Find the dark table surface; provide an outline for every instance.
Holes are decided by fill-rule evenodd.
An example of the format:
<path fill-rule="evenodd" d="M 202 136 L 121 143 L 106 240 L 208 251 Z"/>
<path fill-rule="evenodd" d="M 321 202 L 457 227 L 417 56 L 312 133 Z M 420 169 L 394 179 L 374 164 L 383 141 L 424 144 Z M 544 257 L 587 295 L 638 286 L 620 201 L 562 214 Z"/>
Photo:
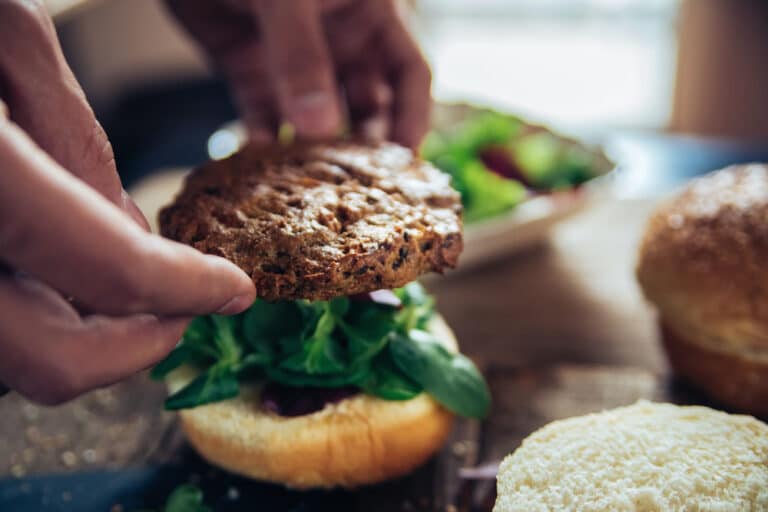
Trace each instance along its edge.
<path fill-rule="evenodd" d="M 463 480 L 458 469 L 492 463 L 515 448 L 525 436 L 548 421 L 634 402 L 641 398 L 687 403 L 706 403 L 706 398 L 671 380 L 658 339 L 653 311 L 643 300 L 633 277 L 636 248 L 646 219 L 659 197 L 688 177 L 731 163 L 768 159 L 768 148 L 750 144 L 645 134 L 628 134 L 609 138 L 608 147 L 621 166 L 609 195 L 551 230 L 545 244 L 497 260 L 470 272 L 460 272 L 430 283 L 442 312 L 455 330 L 464 350 L 485 369 L 496 401 L 491 415 L 485 422 L 458 421 L 454 435 L 441 454 L 427 466 L 406 479 L 353 492 L 295 493 L 273 486 L 246 481 L 210 468 L 187 449 L 173 415 L 160 411 L 165 390 L 142 375 L 57 408 L 42 408 L 12 394 L 0 400 L 0 510 L 26 511 L 39 510 L 132 510 L 144 505 L 158 506 L 173 486 L 184 481 L 200 482 L 208 501 L 223 510 L 327 510 L 488 510 L 492 501 L 493 479 Z"/>

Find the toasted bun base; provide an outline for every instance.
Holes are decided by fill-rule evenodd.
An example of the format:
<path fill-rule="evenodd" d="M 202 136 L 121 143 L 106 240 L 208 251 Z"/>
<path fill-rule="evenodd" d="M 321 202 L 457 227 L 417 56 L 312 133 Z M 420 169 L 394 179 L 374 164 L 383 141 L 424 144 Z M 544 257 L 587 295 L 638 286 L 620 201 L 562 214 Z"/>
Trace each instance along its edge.
<path fill-rule="evenodd" d="M 322 411 L 299 417 L 282 417 L 260 410 L 257 389 L 243 391 L 239 398 L 181 411 L 181 422 L 190 444 L 209 462 L 235 473 L 261 480 L 276 482 L 295 488 L 332 487 L 351 487 L 374 483 L 406 474 L 424 463 L 444 444 L 451 430 L 453 415 L 424 393 L 409 401 L 387 401 L 362 394 L 325 407 Z M 453 334 L 441 318 L 437 317 L 430 329 L 437 338 L 453 349 L 457 348 Z M 182 387 L 193 376 L 183 370 L 172 373 L 169 384 L 173 391 Z"/>
<path fill-rule="evenodd" d="M 714 399 L 737 410 L 768 419 L 768 362 L 740 353 L 717 350 L 708 345 L 697 343 L 677 333 L 671 328 L 661 323 L 662 340 L 671 364 L 678 374 L 707 393 Z"/>
<path fill-rule="evenodd" d="M 498 496 L 493 512 L 596 511 L 631 511 L 654 512 L 683 511 L 768 511 L 768 426 L 751 417 L 727 414 L 704 407 L 680 407 L 669 404 L 639 402 L 631 406 L 550 423 L 524 440 L 521 446 L 501 464 L 498 479 Z"/>

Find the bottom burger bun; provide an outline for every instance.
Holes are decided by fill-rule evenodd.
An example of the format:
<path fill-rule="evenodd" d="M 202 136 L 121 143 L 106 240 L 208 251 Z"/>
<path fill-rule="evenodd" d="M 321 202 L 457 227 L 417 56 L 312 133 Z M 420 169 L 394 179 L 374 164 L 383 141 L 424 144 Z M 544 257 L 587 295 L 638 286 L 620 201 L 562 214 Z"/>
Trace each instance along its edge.
<path fill-rule="evenodd" d="M 362 394 L 327 405 L 321 411 L 297 417 L 283 417 L 261 410 L 258 387 L 243 390 L 238 398 L 180 411 L 182 427 L 190 443 L 201 456 L 211 463 L 232 472 L 256 479 L 280 483 L 293 488 L 338 487 L 352 487 L 374 483 L 404 475 L 426 462 L 445 442 L 452 428 L 453 415 L 425 393 L 407 401 L 389 401 Z M 432 334 L 451 350 L 458 350 L 454 334 L 440 316 L 436 315 L 429 327 Z M 171 392 L 180 389 L 194 378 L 194 372 L 187 368 L 182 368 L 169 375 L 168 382 Z"/>

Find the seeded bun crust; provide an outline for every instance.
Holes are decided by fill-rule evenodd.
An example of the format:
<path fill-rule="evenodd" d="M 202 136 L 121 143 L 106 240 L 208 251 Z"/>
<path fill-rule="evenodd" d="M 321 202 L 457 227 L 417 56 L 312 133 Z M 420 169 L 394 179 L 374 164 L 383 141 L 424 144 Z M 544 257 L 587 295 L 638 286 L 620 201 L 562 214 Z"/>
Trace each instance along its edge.
<path fill-rule="evenodd" d="M 651 218 L 641 247 L 637 275 L 646 297 L 655 304 L 659 312 L 664 343 L 674 368 L 679 374 L 709 393 L 714 398 L 738 410 L 766 417 L 768 411 L 768 166 L 754 164 L 727 168 L 694 181 L 679 195 L 660 207 Z"/>
<path fill-rule="evenodd" d="M 252 388 L 242 392 L 238 398 L 180 411 L 181 423 L 190 444 L 209 462 L 235 473 L 257 479 L 279 483 L 294 488 L 354 487 L 379 482 L 406 474 L 423 464 L 445 443 L 452 427 L 453 415 L 424 393 L 408 401 L 389 401 L 362 394 L 328 405 L 321 411 L 299 417 L 283 417 L 260 410 L 258 389 Z M 457 349 L 456 341 L 450 329 L 440 317 L 436 317 L 429 328 L 436 337 L 453 350 Z M 173 393 L 195 377 L 186 367 L 170 374 L 169 385 Z"/>
<path fill-rule="evenodd" d="M 253 279 L 259 296 L 268 300 L 326 300 L 333 297 L 399 287 L 430 271 L 441 272 L 456 265 L 462 246 L 460 196 L 449 186 L 449 177 L 417 157 L 408 149 L 389 143 L 372 146 L 344 142 L 282 147 L 248 146 L 225 160 L 209 162 L 191 173 L 175 201 L 160 212 L 159 221 L 162 234 L 208 253 L 223 256 L 238 265 Z"/>
<path fill-rule="evenodd" d="M 539 512 L 559 510 L 590 512 L 636 512 L 701 511 L 737 512 L 768 510 L 768 426 L 752 417 L 728 414 L 703 407 L 681 407 L 669 404 L 639 402 L 631 406 L 551 423 L 529 436 L 516 451 L 503 461 L 498 477 L 498 496 L 493 512 Z"/>

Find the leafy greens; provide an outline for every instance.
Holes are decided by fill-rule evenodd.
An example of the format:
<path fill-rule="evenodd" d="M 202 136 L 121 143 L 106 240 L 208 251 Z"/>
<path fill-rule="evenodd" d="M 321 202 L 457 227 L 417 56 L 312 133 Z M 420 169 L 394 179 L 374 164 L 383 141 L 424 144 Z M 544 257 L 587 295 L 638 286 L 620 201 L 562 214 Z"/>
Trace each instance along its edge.
<path fill-rule="evenodd" d="M 351 300 L 345 297 L 316 302 L 302 301 L 268 303 L 258 299 L 246 312 L 230 317 L 211 315 L 197 318 L 191 323 L 178 347 L 152 370 L 152 377 L 160 379 L 182 365 L 194 366 L 199 372 L 197 377 L 166 400 L 165 407 L 172 410 L 188 408 L 232 398 L 239 394 L 241 383 L 252 381 L 273 382 L 290 387 L 331 387 L 354 386 L 366 393 L 388 400 L 408 400 L 425 391 L 448 409 L 462 416 L 483 417 L 490 407 L 490 393 L 482 376 L 472 362 L 464 356 L 445 349 L 427 330 L 434 313 L 433 301 L 418 283 L 413 283 L 394 291 L 402 304 L 399 308 L 373 301 Z"/>
<path fill-rule="evenodd" d="M 531 191 L 546 192 L 574 187 L 596 176 L 599 158 L 585 148 L 545 130 L 533 128 L 517 117 L 488 110 L 482 110 L 447 130 L 430 132 L 422 147 L 422 156 L 452 177 L 452 185 L 461 193 L 466 222 L 472 222 L 501 214 L 512 209 L 528 197 Z"/>
<path fill-rule="evenodd" d="M 212 509 L 204 505 L 203 498 L 203 492 L 197 487 L 191 484 L 184 484 L 179 486 L 171 493 L 167 499 L 162 512 L 212 512 Z"/>

